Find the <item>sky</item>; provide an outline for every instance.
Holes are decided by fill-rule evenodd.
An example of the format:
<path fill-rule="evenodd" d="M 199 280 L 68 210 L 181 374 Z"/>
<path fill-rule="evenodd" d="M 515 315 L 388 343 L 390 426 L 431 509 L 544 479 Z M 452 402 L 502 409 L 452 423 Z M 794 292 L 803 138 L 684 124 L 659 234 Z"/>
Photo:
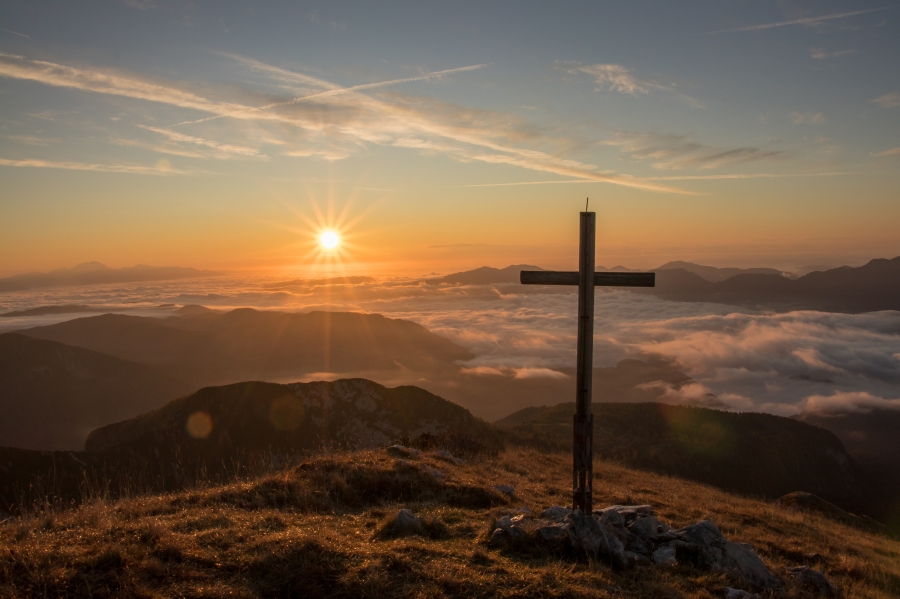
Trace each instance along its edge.
<path fill-rule="evenodd" d="M 769 266 L 790 270 L 813 265 L 856 265 L 900 251 L 900 1 L 862 1 L 508 2 L 221 2 L 150 0 L 59 2 L 7 0 L 0 5 L 0 275 L 65 267 L 93 260 L 115 267 L 143 264 L 304 273 L 328 267 L 363 274 L 416 274 L 525 263 L 554 268 L 575 268 L 578 218 L 587 197 L 598 216 L 597 264 L 649 269 L 674 259 L 720 266 Z M 342 234 L 339 260 L 323 265 L 314 238 L 327 227 Z"/>

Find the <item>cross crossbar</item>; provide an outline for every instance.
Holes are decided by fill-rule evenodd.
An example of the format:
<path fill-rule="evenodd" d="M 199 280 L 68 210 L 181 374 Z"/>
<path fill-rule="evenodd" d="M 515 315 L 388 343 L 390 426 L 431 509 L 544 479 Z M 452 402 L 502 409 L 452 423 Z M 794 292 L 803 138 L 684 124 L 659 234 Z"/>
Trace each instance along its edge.
<path fill-rule="evenodd" d="M 594 286 L 639 287 L 655 287 L 655 273 L 609 272 L 594 272 Z M 570 285 L 574 286 L 579 284 L 580 273 L 576 271 L 520 271 L 520 284 L 545 285 Z"/>

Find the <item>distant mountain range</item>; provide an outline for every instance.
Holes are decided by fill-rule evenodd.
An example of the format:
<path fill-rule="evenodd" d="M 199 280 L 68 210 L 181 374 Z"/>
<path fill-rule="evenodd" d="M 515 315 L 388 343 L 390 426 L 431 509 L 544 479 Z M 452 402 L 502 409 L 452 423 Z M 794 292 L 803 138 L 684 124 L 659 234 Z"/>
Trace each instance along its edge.
<path fill-rule="evenodd" d="M 171 376 L 162 369 L 117 358 L 89 350 L 52 341 L 35 339 L 21 334 L 9 333 L 0 335 L 0 445 L 43 450 L 80 450 L 90 431 L 103 425 L 159 407 L 168 401 L 193 389 L 192 385 Z"/>
<path fill-rule="evenodd" d="M 123 283 L 201 278 L 221 275 L 221 272 L 179 267 L 158 267 L 143 265 L 116 269 L 108 267 L 98 262 L 86 262 L 71 268 L 64 268 L 45 273 L 27 273 L 0 279 L 0 291 L 17 291 L 42 288 L 114 283 Z"/>
<path fill-rule="evenodd" d="M 852 313 L 882 310 L 900 310 L 900 257 L 892 259 L 875 259 L 860 267 L 842 267 L 820 272 L 813 272 L 793 280 L 778 274 L 739 274 L 720 281 L 709 281 L 694 273 L 684 269 L 665 269 L 657 272 L 655 289 L 629 289 L 634 292 L 652 294 L 665 299 L 680 301 L 699 301 L 743 305 L 772 305 L 787 309 L 810 309 Z"/>
<path fill-rule="evenodd" d="M 545 269 L 532 265 L 520 264 L 522 265 L 513 265 L 500 269 L 489 267 L 482 267 L 472 270 L 452 274 L 436 279 L 432 279 L 428 281 L 464 285 L 481 285 L 511 283 L 518 284 L 521 270 L 540 271 Z M 618 266 L 608 269 L 602 266 L 597 266 L 596 270 L 601 271 L 624 272 L 636 272 L 622 266 Z"/>
<path fill-rule="evenodd" d="M 655 271 L 680 269 L 693 273 L 710 282 L 716 282 L 724 280 L 737 275 L 748 274 L 754 274 L 775 275 L 790 278 L 796 278 L 793 274 L 788 272 L 770 268 L 719 268 L 681 261 L 672 261 L 651 270 Z"/>
<path fill-rule="evenodd" d="M 870 513 L 881 508 L 873 485 L 856 465 L 836 436 L 831 432 L 787 418 L 762 413 L 739 413 L 655 403 L 593 403 L 595 455 L 634 467 L 656 471 L 714 485 L 730 491 L 772 498 L 799 490 L 813 493 L 847 509 Z M 574 402 L 551 406 L 526 408 L 495 422 L 514 442 L 554 449 L 570 449 L 572 442 L 572 418 Z"/>
<path fill-rule="evenodd" d="M 473 270 L 456 273 L 445 276 L 434 281 L 452 284 L 473 285 L 482 285 L 502 283 L 519 283 L 519 273 L 523 270 L 544 270 L 537 266 L 521 264 L 522 265 L 513 265 L 500 269 L 489 267 L 481 267 Z"/>
<path fill-rule="evenodd" d="M 845 266 L 824 271 L 818 271 L 797 277 L 788 272 L 765 268 L 717 268 L 685 262 L 669 262 L 656 269 L 656 286 L 652 288 L 626 288 L 631 292 L 649 294 L 668 300 L 723 303 L 732 305 L 767 306 L 783 309 L 808 309 L 853 313 L 882 310 L 900 310 L 900 257 L 892 259 L 875 259 L 860 267 Z M 502 269 L 484 267 L 443 277 L 440 282 L 471 285 L 502 284 L 518 283 L 521 270 L 544 270 L 538 267 L 527 265 L 513 265 Z M 629 271 L 624 266 L 609 270 Z M 607 270 L 598 265 L 597 271 Z"/>
<path fill-rule="evenodd" d="M 171 375 L 200 386 L 250 380 L 274 380 L 311 373 L 340 373 L 377 370 L 390 371 L 409 370 L 424 372 L 453 366 L 454 361 L 472 358 L 468 351 L 414 323 L 373 314 L 334 312 L 293 313 L 261 311 L 245 308 L 222 312 L 196 307 L 184 307 L 175 317 L 163 318 L 108 314 L 76 319 L 61 323 L 18 331 L 24 335 L 90 349 L 123 359 L 165 368 Z"/>
<path fill-rule="evenodd" d="M 35 316 L 92 312 L 103 311 L 103 309 L 84 305 L 67 304 L 63 305 L 53 305 L 41 306 L 29 309 L 17 311 L 13 311 L 0 314 L 0 317 L 12 317 Z"/>

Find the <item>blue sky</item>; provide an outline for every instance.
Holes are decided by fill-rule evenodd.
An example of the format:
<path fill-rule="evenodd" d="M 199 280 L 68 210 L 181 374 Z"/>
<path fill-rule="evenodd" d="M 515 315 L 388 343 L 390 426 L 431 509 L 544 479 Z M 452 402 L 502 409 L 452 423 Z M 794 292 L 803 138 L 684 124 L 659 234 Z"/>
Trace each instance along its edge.
<path fill-rule="evenodd" d="M 139 262 L 229 268 L 303 268 L 307 229 L 328 226 L 347 229 L 348 261 L 359 268 L 415 271 L 528 261 L 556 267 L 571 263 L 576 212 L 590 195 L 601 217 L 598 263 L 650 268 L 670 259 L 789 268 L 815 263 L 855 263 L 900 254 L 900 2 L 841 2 L 417 3 L 253 3 L 126 0 L 122 2 L 3 2 L 0 17 L 0 273 L 52 268 L 95 259 L 117 266 Z"/>

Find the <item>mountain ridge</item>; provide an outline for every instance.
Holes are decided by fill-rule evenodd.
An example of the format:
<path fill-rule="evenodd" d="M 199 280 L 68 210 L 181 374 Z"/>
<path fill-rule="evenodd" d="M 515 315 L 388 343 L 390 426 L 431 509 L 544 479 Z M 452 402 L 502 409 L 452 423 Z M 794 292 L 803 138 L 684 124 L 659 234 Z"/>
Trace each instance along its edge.
<path fill-rule="evenodd" d="M 218 271 L 202 270 L 186 267 L 158 267 L 139 264 L 131 267 L 111 268 L 97 262 L 87 262 L 68 268 L 63 268 L 44 273 L 38 272 L 24 273 L 0 279 L 0 291 L 16 291 L 54 287 L 101 284 L 141 282 L 202 278 L 223 275 Z"/>

